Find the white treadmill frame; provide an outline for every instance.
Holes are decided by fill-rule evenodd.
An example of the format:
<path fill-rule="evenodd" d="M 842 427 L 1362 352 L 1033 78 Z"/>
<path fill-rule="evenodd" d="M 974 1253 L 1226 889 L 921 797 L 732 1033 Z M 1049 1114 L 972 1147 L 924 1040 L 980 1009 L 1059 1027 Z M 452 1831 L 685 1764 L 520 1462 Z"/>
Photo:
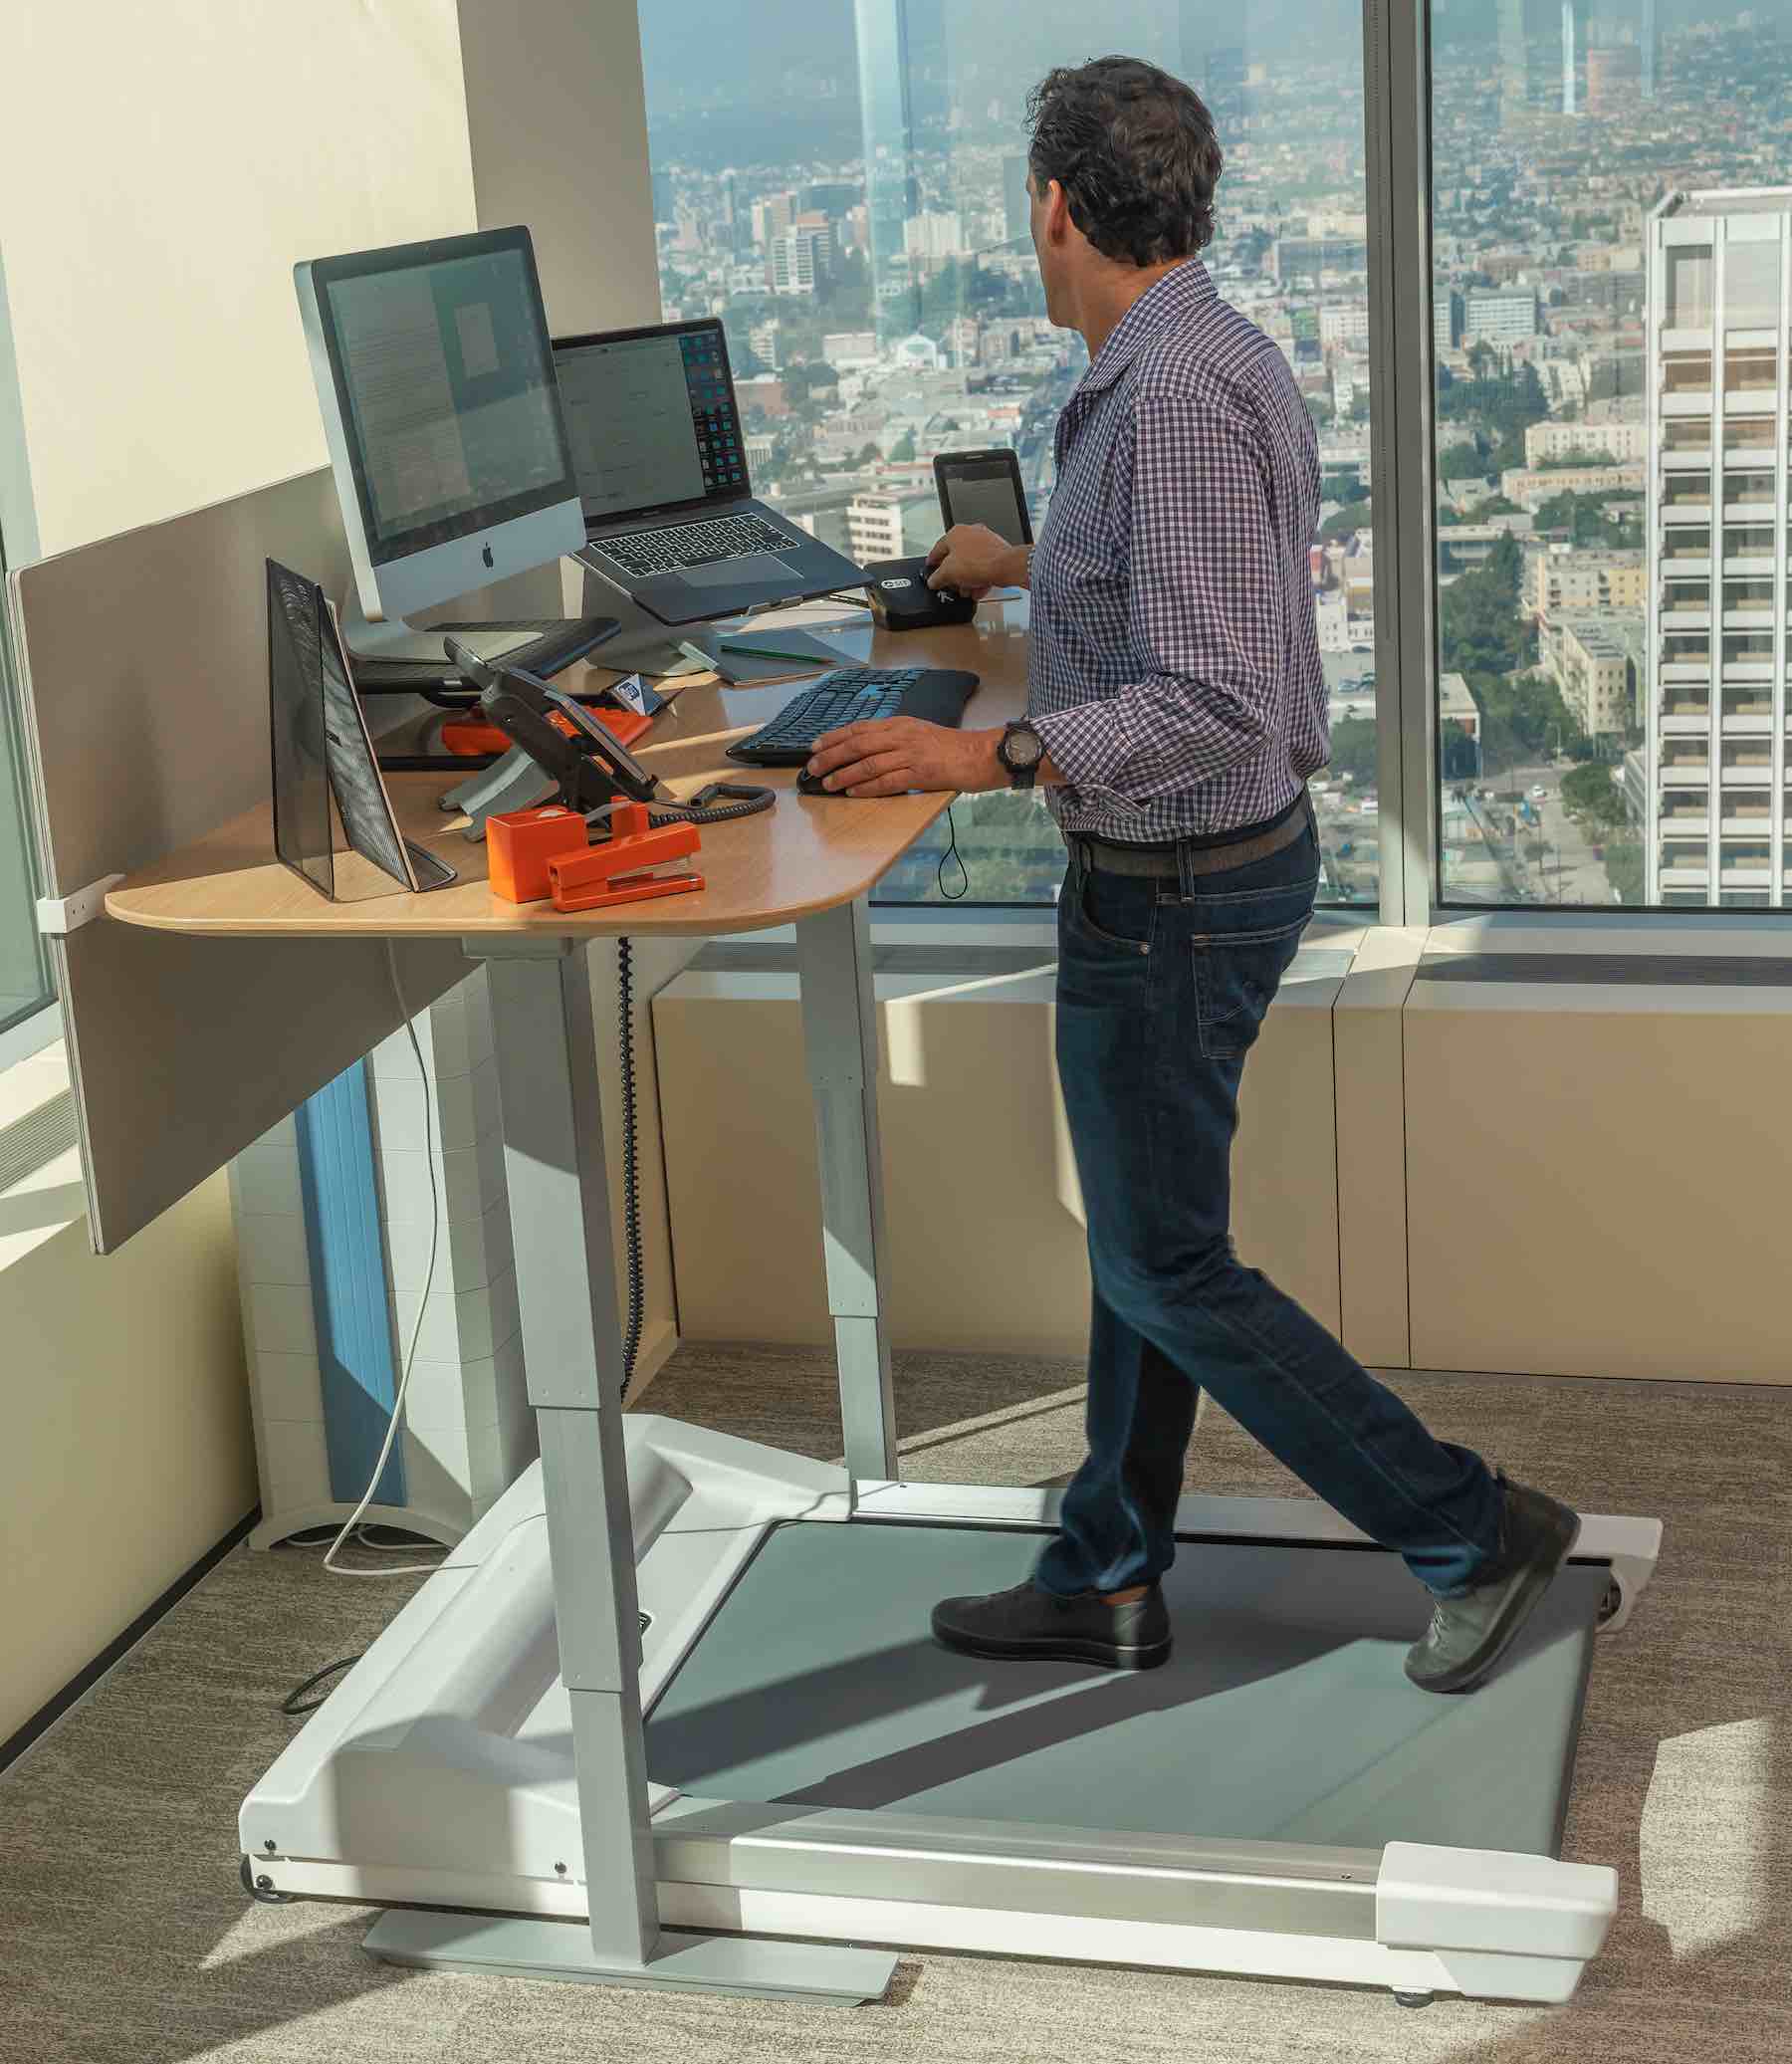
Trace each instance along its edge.
<path fill-rule="evenodd" d="M 1392 1843 L 1380 1852 L 1044 1829 L 893 1813 L 812 1812 L 683 1797 L 646 1779 L 641 1720 L 771 1525 L 793 1519 L 1051 1525 L 1059 1492 L 906 1484 L 898 1478 L 883 1290 L 882 1185 L 876 1114 L 876 1027 L 866 906 L 858 902 L 803 919 L 797 927 L 805 1045 L 818 1132 L 827 1284 L 840 1374 L 845 1470 L 620 1409 L 620 1349 L 594 1034 L 585 955 L 552 935 L 469 939 L 468 956 L 488 960 L 529 1391 L 540 1421 L 542 1458 L 449 1555 L 251 1794 L 241 1815 L 242 1846 L 267 1890 L 394 1905 L 365 1942 L 383 1959 L 428 1966 L 848 2002 L 882 1995 L 895 1957 L 849 1946 L 878 1942 L 1388 1985 L 1406 1999 L 1446 1991 L 1546 2002 L 1569 1997 L 1616 1911 L 1616 1873 L 1544 1857 Z M 1317 1501 L 1189 1497 L 1178 1509 L 1178 1531 L 1234 1540 L 1343 1545 L 1363 1537 Z M 1659 1521 L 1587 1520 L 1574 1559 L 1611 1564 L 1617 1627 L 1654 1569 Z M 566 1713 L 561 1737 L 522 1734 L 556 1660 Z M 643 1591 L 658 1608 L 643 1640 L 638 1615 Z"/>

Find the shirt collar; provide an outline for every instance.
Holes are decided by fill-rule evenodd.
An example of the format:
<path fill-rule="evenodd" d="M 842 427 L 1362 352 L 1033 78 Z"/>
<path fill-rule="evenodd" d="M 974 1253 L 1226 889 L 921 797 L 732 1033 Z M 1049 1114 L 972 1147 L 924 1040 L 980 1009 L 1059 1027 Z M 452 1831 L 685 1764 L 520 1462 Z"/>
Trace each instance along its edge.
<path fill-rule="evenodd" d="M 1128 309 L 1078 383 L 1077 393 L 1092 393 L 1111 385 L 1125 370 L 1150 339 L 1217 295 L 1206 266 L 1197 258 L 1191 258 L 1156 280 Z"/>

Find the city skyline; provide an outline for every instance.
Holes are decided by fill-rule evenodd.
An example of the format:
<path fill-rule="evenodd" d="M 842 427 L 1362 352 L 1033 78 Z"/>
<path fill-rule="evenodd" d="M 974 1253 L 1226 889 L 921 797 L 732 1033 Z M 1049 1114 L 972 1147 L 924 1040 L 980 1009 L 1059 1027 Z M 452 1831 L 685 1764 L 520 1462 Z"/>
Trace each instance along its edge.
<path fill-rule="evenodd" d="M 1457 700 L 1443 825 L 1446 894 L 1468 901 L 1642 900 L 1646 878 L 1648 722 L 1659 686 L 1644 597 L 1647 459 L 1645 223 L 1669 189 L 1763 184 L 1792 147 L 1792 7 L 1696 9 L 1640 0 L 1508 0 L 1496 8 L 1436 8 L 1433 59 L 1441 670 Z M 1020 100 L 1032 66 L 1081 55 L 1059 26 L 1074 9 L 1031 10 L 994 64 L 963 0 L 852 0 L 813 48 L 834 51 L 844 103 L 826 155 L 762 111 L 746 157 L 682 147 L 709 85 L 688 71 L 671 99 L 656 98 L 655 67 L 672 47 L 663 10 L 648 92 L 666 313 L 721 313 L 742 384 L 755 486 L 843 550 L 856 538 L 931 543 L 933 451 L 976 443 L 1012 443 L 1037 514 L 1051 495 L 1051 425 L 1084 362 L 1080 340 L 1047 324 L 1025 223 Z M 1261 10 L 1228 43 L 1203 44 L 1209 13 L 1181 0 L 1153 0 L 1101 35 L 1195 77 L 1230 133 L 1210 262 L 1220 288 L 1280 344 L 1317 424 L 1327 494 L 1312 575 L 1334 715 L 1334 765 L 1321 789 L 1329 893 L 1358 902 L 1375 894 L 1373 547 L 1366 204 L 1360 48 L 1311 41 L 1264 60 Z M 998 799 L 975 812 L 1017 900 L 1036 900 L 1057 855 L 1037 825 Z M 1316 10 L 1292 0 L 1273 19 L 1307 21 Z M 857 68 L 859 47 L 882 53 L 868 78 Z"/>

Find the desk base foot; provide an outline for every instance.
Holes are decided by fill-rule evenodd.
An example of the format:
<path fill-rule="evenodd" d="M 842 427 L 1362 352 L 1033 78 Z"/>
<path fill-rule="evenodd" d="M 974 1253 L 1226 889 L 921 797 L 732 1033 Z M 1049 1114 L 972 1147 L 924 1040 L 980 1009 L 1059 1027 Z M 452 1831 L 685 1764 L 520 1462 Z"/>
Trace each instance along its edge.
<path fill-rule="evenodd" d="M 653 1957 L 643 1966 L 598 1960 L 583 1924 L 407 1910 L 387 1912 L 364 1937 L 363 1948 L 379 1960 L 402 1965 L 481 1974 L 621 1985 L 849 2006 L 884 1997 L 897 1959 L 891 1952 L 825 1945 L 735 1937 L 663 1933 Z"/>

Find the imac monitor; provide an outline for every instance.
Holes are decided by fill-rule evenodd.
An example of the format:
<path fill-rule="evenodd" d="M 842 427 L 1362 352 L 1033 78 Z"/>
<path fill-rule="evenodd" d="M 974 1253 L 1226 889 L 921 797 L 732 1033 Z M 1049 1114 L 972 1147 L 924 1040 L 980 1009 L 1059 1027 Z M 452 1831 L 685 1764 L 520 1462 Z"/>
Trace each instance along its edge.
<path fill-rule="evenodd" d="M 355 575 L 356 600 L 343 627 L 354 650 L 368 656 L 441 658 L 442 644 L 410 633 L 405 616 L 582 548 L 585 532 L 529 232 L 520 227 L 301 263 L 295 281 Z M 500 636 L 500 651 L 534 634 Z"/>

